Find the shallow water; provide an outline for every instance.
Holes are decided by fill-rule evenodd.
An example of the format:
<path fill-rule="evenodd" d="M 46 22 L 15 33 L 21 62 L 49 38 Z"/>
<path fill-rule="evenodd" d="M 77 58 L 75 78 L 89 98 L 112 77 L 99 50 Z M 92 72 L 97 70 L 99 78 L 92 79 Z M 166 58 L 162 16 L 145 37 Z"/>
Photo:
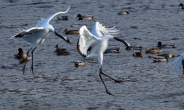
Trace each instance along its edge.
<path fill-rule="evenodd" d="M 132 44 L 149 48 L 156 46 L 158 41 L 163 41 L 163 43 L 174 43 L 177 48 L 173 49 L 165 49 L 162 51 L 168 51 L 178 55 L 183 53 L 183 29 L 184 11 L 178 6 L 181 0 L 122 0 L 100 2 L 97 0 L 74 0 L 76 1 L 69 0 L 65 1 L 53 0 L 26 0 L 22 1 L 18 0 L 12 0 L 15 2 L 8 2 L 8 0 L 0 0 L 0 30 L 1 34 L 0 41 L 1 42 L 0 57 L 1 61 L 0 65 L 1 71 L 0 76 L 0 90 L 1 96 L 0 109 L 14 109 L 33 110 L 37 109 L 41 110 L 45 109 L 60 110 L 80 109 L 93 110 L 105 110 L 109 109 L 118 110 L 177 110 L 184 109 L 184 90 L 182 85 L 184 84 L 184 77 L 181 70 L 171 70 L 171 64 L 174 59 L 169 59 L 169 62 L 153 63 L 152 59 L 148 58 L 148 54 L 145 54 L 143 58 L 137 58 L 133 57 L 131 51 L 126 51 L 124 45 L 113 40 L 109 42 L 109 47 L 120 47 L 120 54 L 104 54 L 103 71 L 107 74 L 115 78 L 123 80 L 123 83 L 115 83 L 109 79 L 104 77 L 105 82 L 109 90 L 114 96 L 107 95 L 98 74 L 98 64 L 87 62 L 85 66 L 78 68 L 74 67 L 74 62 L 78 60 L 79 54 L 77 53 L 76 46 L 78 35 L 66 35 L 72 40 L 73 46 L 67 45 L 62 39 L 58 39 L 53 33 L 48 37 L 43 44 L 36 49 L 34 55 L 34 70 L 35 74 L 34 77 L 30 71 L 31 62 L 27 63 L 25 75 L 23 75 L 21 70 L 23 65 L 20 65 L 18 61 L 13 58 L 17 48 L 22 47 L 24 51 L 30 49 L 30 44 L 21 39 L 17 39 L 9 40 L 9 38 L 21 29 L 26 29 L 36 25 L 37 21 L 41 18 L 47 17 L 56 12 L 65 10 L 70 3 L 71 8 L 66 15 L 70 17 L 68 21 L 62 21 L 52 20 L 51 23 L 60 34 L 64 35 L 64 28 L 73 29 L 79 29 L 82 25 L 86 25 L 90 31 L 95 21 L 98 21 L 108 27 L 116 26 L 120 31 L 117 37 L 123 38 Z M 72 53 L 68 56 L 57 56 L 54 52 L 56 43 Z M 79 12 L 84 15 L 94 15 L 96 19 L 89 21 L 79 21 L 75 18 Z M 130 15 L 116 15 L 120 11 L 126 11 L 130 11 Z"/>

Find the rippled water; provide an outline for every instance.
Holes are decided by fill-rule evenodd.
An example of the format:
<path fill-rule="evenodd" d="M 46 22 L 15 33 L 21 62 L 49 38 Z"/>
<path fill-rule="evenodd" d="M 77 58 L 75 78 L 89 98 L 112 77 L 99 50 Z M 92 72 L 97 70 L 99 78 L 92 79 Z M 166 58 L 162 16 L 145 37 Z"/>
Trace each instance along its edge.
<path fill-rule="evenodd" d="M 165 49 L 162 51 L 168 51 L 178 55 L 183 53 L 183 29 L 184 11 L 178 6 L 181 0 L 118 0 L 114 1 L 110 0 L 103 1 L 95 0 L 69 0 L 65 1 L 53 0 L 12 0 L 15 2 L 10 2 L 7 0 L 0 0 L 0 29 L 1 35 L 0 40 L 1 50 L 0 48 L 1 61 L 0 65 L 1 71 L 0 76 L 0 100 L 0 109 L 9 109 L 37 110 L 35 109 L 64 110 L 78 109 L 95 110 L 99 109 L 104 110 L 110 109 L 115 110 L 177 110 L 184 109 L 184 91 L 183 87 L 184 81 L 184 77 L 181 70 L 172 70 L 170 65 L 174 59 L 169 59 L 169 62 L 153 63 L 152 59 L 148 58 L 148 54 L 145 54 L 143 58 L 137 58 L 133 57 L 131 52 L 126 50 L 124 45 L 113 40 L 109 42 L 109 47 L 120 47 L 120 54 L 114 53 L 104 55 L 103 70 L 105 73 L 115 78 L 123 80 L 123 83 L 115 83 L 109 79 L 104 77 L 105 82 L 109 90 L 114 96 L 107 95 L 98 74 L 98 64 L 87 62 L 85 66 L 78 68 L 74 67 L 74 62 L 78 60 L 79 53 L 77 53 L 76 46 L 78 35 L 67 35 L 71 40 L 74 45 L 70 46 L 53 34 L 48 37 L 42 45 L 35 50 L 34 65 L 35 74 L 34 77 L 30 71 L 31 62 L 27 63 L 25 75 L 23 75 L 21 70 L 23 65 L 20 65 L 18 61 L 13 58 L 14 53 L 20 47 L 27 51 L 31 45 L 22 39 L 17 39 L 9 40 L 9 38 L 21 29 L 26 29 L 36 25 L 37 21 L 41 18 L 47 17 L 56 12 L 65 10 L 70 3 L 71 8 L 66 15 L 70 17 L 68 21 L 57 21 L 55 18 L 51 23 L 60 34 L 64 35 L 64 28 L 73 29 L 79 29 L 82 25 L 86 25 L 90 31 L 95 21 L 98 21 L 108 27 L 116 26 L 120 31 L 118 37 L 128 41 L 132 44 L 149 48 L 156 46 L 158 41 L 165 43 L 174 43 L 177 48 L 173 49 Z M 68 56 L 57 56 L 54 52 L 56 43 L 72 53 Z M 89 21 L 79 21 L 75 18 L 79 13 L 85 15 L 94 15 L 96 19 Z M 128 10 L 130 14 L 121 16 L 117 15 L 118 12 Z"/>

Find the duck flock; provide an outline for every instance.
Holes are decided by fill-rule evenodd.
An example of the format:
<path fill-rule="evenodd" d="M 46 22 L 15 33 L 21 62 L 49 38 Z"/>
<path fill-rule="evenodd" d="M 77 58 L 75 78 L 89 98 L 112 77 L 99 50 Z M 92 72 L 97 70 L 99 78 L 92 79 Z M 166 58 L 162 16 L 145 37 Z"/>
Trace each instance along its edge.
<path fill-rule="evenodd" d="M 170 58 L 175 58 L 174 63 L 173 61 L 172 68 L 175 69 L 179 69 L 182 65 L 183 63 L 183 70 L 184 68 L 184 53 L 180 55 L 176 55 L 172 53 L 168 52 L 162 52 L 162 50 L 167 49 L 172 49 L 176 48 L 176 44 L 165 44 L 161 41 L 157 42 L 157 46 L 148 49 L 141 46 L 132 45 L 131 43 L 118 37 L 115 37 L 122 31 L 115 27 L 106 28 L 109 27 L 105 24 L 103 24 L 99 21 L 94 22 L 92 26 L 88 27 L 85 25 L 81 26 L 79 30 L 73 29 L 75 30 L 70 30 L 64 27 L 62 27 L 66 29 L 64 31 L 65 35 L 74 35 L 79 36 L 78 41 L 72 41 L 67 37 L 59 34 L 55 29 L 50 23 L 50 21 L 54 19 L 52 18 L 57 18 L 57 20 L 63 20 L 63 22 L 66 20 L 71 20 L 68 16 L 64 15 L 66 14 L 71 10 L 72 10 L 69 5 L 65 12 L 63 11 L 55 13 L 47 18 L 43 18 L 37 23 L 35 27 L 32 27 L 28 29 L 24 30 L 12 36 L 10 39 L 17 38 L 21 38 L 28 42 L 32 44 L 29 50 L 25 51 L 20 47 L 17 51 L 19 52 L 14 55 L 14 58 L 20 60 L 20 64 L 24 64 L 22 70 L 24 75 L 25 71 L 26 65 L 26 63 L 31 60 L 32 62 L 31 67 L 31 71 L 34 75 L 34 65 L 33 67 L 34 62 L 34 58 L 36 55 L 34 56 L 34 51 L 37 47 L 41 49 L 41 45 L 49 35 L 50 33 L 54 33 L 57 36 L 62 39 L 77 50 L 80 57 L 80 61 L 73 62 L 76 67 L 85 66 L 85 61 L 89 61 L 100 64 L 99 65 L 99 76 L 105 88 L 107 94 L 112 95 L 109 91 L 104 81 L 103 77 L 106 77 L 116 82 L 116 83 L 120 83 L 123 81 L 115 79 L 112 77 L 106 74 L 105 73 L 102 68 L 103 66 L 104 54 L 112 53 L 119 54 L 120 47 L 122 47 L 122 45 L 118 47 L 112 47 L 108 46 L 108 43 L 113 39 L 122 43 L 124 47 L 126 52 L 132 52 L 132 57 L 140 57 L 140 58 L 144 57 L 144 54 L 148 54 L 148 57 L 154 61 L 152 62 L 168 62 Z M 62 55 L 71 55 L 70 50 L 69 50 L 65 48 L 60 48 L 58 44 L 56 44 L 55 48 L 56 48 L 55 52 L 57 56 Z M 79 14 L 75 17 L 79 20 L 91 20 L 95 19 L 95 17 L 91 15 L 85 15 Z M 122 12 L 120 12 L 116 15 L 126 15 L 131 13 L 127 11 L 126 11 Z M 179 4 L 182 8 L 183 9 L 184 5 L 183 4 Z M 92 27 L 92 31 L 88 30 L 88 28 L 90 28 Z M 77 42 L 77 45 L 73 45 L 74 42 Z M 30 54 L 31 51 L 31 56 Z"/>

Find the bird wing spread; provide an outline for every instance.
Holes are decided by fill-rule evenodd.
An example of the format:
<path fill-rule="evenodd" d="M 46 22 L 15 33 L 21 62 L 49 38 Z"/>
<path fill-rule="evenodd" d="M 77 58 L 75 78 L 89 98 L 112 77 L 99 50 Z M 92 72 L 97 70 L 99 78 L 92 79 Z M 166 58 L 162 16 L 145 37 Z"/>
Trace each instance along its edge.
<path fill-rule="evenodd" d="M 98 22 L 96 22 L 93 26 L 92 30 L 92 34 L 98 37 L 102 37 L 104 35 L 108 35 L 109 34 L 114 35 L 118 34 L 119 29 L 118 31 L 115 27 L 111 28 L 107 28 Z"/>
<path fill-rule="evenodd" d="M 46 19 L 42 18 L 41 21 L 38 22 L 36 26 L 42 26 L 46 24 L 49 24 L 50 20 L 51 20 L 56 16 L 60 14 L 63 14 L 68 12 L 70 8 L 70 5 L 69 5 L 66 11 L 62 12 L 58 12 L 52 15 Z"/>
<path fill-rule="evenodd" d="M 80 38 L 79 39 L 77 44 L 77 48 L 80 54 L 84 56 L 87 56 L 87 53 L 88 49 L 100 41 L 101 39 L 97 37 L 90 33 L 86 26 L 82 26 L 79 31 Z"/>
<path fill-rule="evenodd" d="M 25 35 L 31 35 L 36 32 L 44 29 L 43 27 L 32 27 L 32 28 L 25 30 L 24 30 L 21 32 L 15 35 L 10 38 L 11 39 L 15 37 L 16 38 L 20 38 L 24 36 Z"/>

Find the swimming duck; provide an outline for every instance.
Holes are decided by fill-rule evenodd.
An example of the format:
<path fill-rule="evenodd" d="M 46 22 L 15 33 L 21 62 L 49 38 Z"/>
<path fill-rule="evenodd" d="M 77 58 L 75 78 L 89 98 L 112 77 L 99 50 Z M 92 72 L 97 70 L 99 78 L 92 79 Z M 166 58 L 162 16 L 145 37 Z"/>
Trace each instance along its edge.
<path fill-rule="evenodd" d="M 146 53 L 155 54 L 160 53 L 162 50 L 161 49 L 157 47 L 154 47 L 148 50 L 146 48 L 145 51 Z"/>
<path fill-rule="evenodd" d="M 168 62 L 169 57 L 167 53 L 165 56 L 160 56 L 154 57 L 153 62 L 166 62 L 167 61 Z"/>
<path fill-rule="evenodd" d="M 75 63 L 75 67 L 84 66 L 85 64 L 85 62 L 83 61 L 78 61 L 76 62 Z"/>
<path fill-rule="evenodd" d="M 82 16 L 81 14 L 78 14 L 76 18 L 78 18 L 78 20 L 91 20 L 95 18 L 91 15 Z"/>
<path fill-rule="evenodd" d="M 180 7 L 181 6 L 183 10 L 184 8 L 184 4 L 182 3 L 180 3 L 178 7 Z"/>
<path fill-rule="evenodd" d="M 65 28 L 64 33 L 67 35 L 71 34 L 72 35 L 79 34 L 79 30 L 70 30 L 66 29 Z"/>
<path fill-rule="evenodd" d="M 129 11 L 122 11 L 124 12 L 120 12 L 116 15 L 128 15 L 129 13 Z"/>
<path fill-rule="evenodd" d="M 163 56 L 163 57 L 167 55 L 169 59 L 170 58 L 174 58 L 176 56 L 174 54 L 170 53 L 164 53 L 156 55 L 159 56 Z"/>
<path fill-rule="evenodd" d="M 24 52 L 23 53 L 23 49 L 21 48 L 18 49 L 18 54 L 14 54 L 14 59 L 17 59 L 21 61 L 19 63 L 21 64 L 26 62 L 30 60 L 32 58 L 29 56 Z"/>
<path fill-rule="evenodd" d="M 104 54 L 111 53 L 120 53 L 119 50 L 121 48 L 118 47 L 116 48 L 110 48 L 105 51 Z"/>
<path fill-rule="evenodd" d="M 160 40 L 157 45 L 157 47 L 162 48 L 176 48 L 175 45 L 176 44 L 162 44 L 162 42 Z"/>
<path fill-rule="evenodd" d="M 59 48 L 59 46 L 58 45 L 54 46 L 56 47 L 56 50 L 55 51 L 57 55 L 70 55 L 70 53 L 65 49 L 67 48 Z"/>
<path fill-rule="evenodd" d="M 138 57 L 143 57 L 144 56 L 143 51 L 144 50 L 140 49 L 140 52 L 134 52 L 133 56 Z"/>
<path fill-rule="evenodd" d="M 60 20 L 68 20 L 68 16 L 58 16 L 57 19 Z"/>

